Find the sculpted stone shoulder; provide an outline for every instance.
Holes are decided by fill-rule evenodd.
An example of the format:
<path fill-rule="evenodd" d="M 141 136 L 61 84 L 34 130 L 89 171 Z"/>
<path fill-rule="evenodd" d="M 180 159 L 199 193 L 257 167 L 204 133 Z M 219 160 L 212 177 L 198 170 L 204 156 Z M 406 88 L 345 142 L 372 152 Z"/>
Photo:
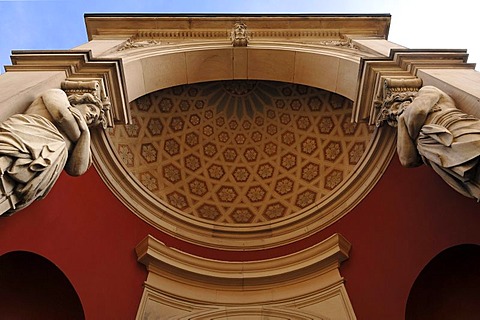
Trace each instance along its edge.
<path fill-rule="evenodd" d="M 448 184 L 457 191 L 462 194 L 480 201 L 480 173 L 478 169 L 480 162 L 480 120 L 457 109 L 453 100 L 445 93 L 436 87 L 426 86 L 417 91 L 412 91 L 393 94 L 384 101 L 379 119 L 378 124 L 385 122 L 392 126 L 397 127 L 397 151 L 401 164 L 407 167 L 412 167 L 425 164 L 433 168 L 442 178 Z"/>
<path fill-rule="evenodd" d="M 10 215 L 24 208 L 35 200 L 45 197 L 55 183 L 63 169 L 70 175 L 77 176 L 85 173 L 91 164 L 90 139 L 89 126 L 95 126 L 101 124 L 105 121 L 105 117 L 102 103 L 91 93 L 75 94 L 68 97 L 61 89 L 50 89 L 36 98 L 23 114 L 14 115 L 0 124 L 0 214 Z"/>

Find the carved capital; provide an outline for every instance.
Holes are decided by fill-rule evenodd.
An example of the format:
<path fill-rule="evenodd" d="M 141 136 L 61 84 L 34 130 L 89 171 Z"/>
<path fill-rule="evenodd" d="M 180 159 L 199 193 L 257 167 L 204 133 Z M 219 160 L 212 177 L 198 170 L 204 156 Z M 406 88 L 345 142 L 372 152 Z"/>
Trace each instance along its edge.
<path fill-rule="evenodd" d="M 61 88 L 67 95 L 69 97 L 73 95 L 82 95 L 87 93 L 92 95 L 96 99 L 97 103 L 102 110 L 105 116 L 105 122 L 104 127 L 113 127 L 113 115 L 111 109 L 111 105 L 109 97 L 107 96 L 104 84 L 103 79 L 86 79 L 78 80 L 80 79 L 71 80 L 67 80 L 61 83 Z"/>
<path fill-rule="evenodd" d="M 390 125 L 396 127 L 396 122 L 397 110 L 392 110 L 393 107 L 406 102 L 411 102 L 413 98 L 421 87 L 423 81 L 419 78 L 385 78 L 383 81 L 383 85 L 380 90 L 381 98 L 377 96 L 377 100 L 374 102 L 375 108 L 374 116 L 376 120 L 375 125 L 378 127 L 386 122 Z"/>

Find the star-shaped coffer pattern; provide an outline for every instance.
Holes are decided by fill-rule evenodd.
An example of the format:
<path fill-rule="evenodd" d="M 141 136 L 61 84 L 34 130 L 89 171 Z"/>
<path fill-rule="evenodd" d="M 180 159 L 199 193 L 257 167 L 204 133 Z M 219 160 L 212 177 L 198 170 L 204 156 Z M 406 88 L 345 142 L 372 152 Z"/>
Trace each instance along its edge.
<path fill-rule="evenodd" d="M 179 86 L 154 92 L 140 98 L 131 103 L 132 125 L 118 125 L 109 131 L 109 138 L 123 164 L 147 191 L 174 209 L 197 218 L 224 224 L 260 224 L 288 217 L 310 208 L 338 189 L 355 169 L 371 139 L 373 128 L 363 123 L 355 124 L 351 122 L 352 102 L 342 96 L 319 89 L 300 85 L 263 81 L 232 80 Z"/>

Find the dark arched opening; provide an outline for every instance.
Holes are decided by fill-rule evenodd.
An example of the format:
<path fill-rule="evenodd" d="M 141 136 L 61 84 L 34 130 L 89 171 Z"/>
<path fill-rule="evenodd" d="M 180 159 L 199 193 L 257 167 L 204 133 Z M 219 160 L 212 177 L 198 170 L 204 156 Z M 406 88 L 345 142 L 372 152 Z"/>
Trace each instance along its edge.
<path fill-rule="evenodd" d="M 74 288 L 67 278 L 60 269 L 47 259 L 39 255 L 30 252 L 18 251 L 14 251 L 0 256 L 0 318 L 5 320 L 14 319 L 48 319 L 52 320 L 59 319 L 85 319 L 84 312 L 79 298 Z"/>
<path fill-rule="evenodd" d="M 446 320 L 449 319 L 455 320 L 462 319 L 478 319 L 480 312 L 480 246 L 471 244 L 465 244 L 446 249 L 431 260 L 421 272 L 412 286 L 408 299 L 406 309 L 406 319 L 410 320 L 423 319 L 421 320 L 436 319 Z"/>

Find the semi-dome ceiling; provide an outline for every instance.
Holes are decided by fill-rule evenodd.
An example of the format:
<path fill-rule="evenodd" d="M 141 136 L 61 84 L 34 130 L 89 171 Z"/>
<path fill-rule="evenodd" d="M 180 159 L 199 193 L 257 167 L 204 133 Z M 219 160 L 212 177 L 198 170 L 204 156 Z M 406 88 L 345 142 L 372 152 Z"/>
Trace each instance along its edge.
<path fill-rule="evenodd" d="M 225 80 L 176 86 L 150 93 L 131 102 L 132 124 L 117 125 L 96 138 L 95 156 L 108 166 L 98 168 L 114 192 L 138 216 L 155 227 L 183 240 L 203 245 L 232 250 L 250 250 L 275 246 L 298 240 L 314 233 L 335 222 L 352 209 L 376 183 L 393 154 L 393 135 L 386 132 L 379 134 L 379 130 L 366 123 L 351 123 L 352 101 L 337 94 L 320 89 L 297 84 L 258 80 Z"/>
<path fill-rule="evenodd" d="M 322 216 L 329 215 L 328 221 L 336 220 L 330 209 L 322 212 L 325 203 L 339 202 L 333 207 L 348 207 L 344 199 L 339 201 L 335 195 L 339 193 L 343 194 L 354 176 L 358 176 L 365 166 L 364 156 L 371 148 L 376 136 L 374 128 L 364 123 L 351 123 L 352 102 L 342 96 L 316 88 L 287 83 L 267 81 L 230 80 L 177 86 L 148 94 L 131 103 L 132 125 L 116 125 L 106 136 L 123 167 L 147 198 L 153 199 L 157 206 L 153 213 L 162 220 L 168 215 L 175 225 L 185 223 L 189 226 L 174 226 L 194 231 L 196 224 L 205 229 L 232 231 L 239 234 L 270 229 L 276 224 L 295 228 L 295 221 L 321 220 Z M 130 205 L 142 215 L 145 210 L 135 204 Z M 341 216 L 346 212 L 344 208 L 335 215 Z M 298 225 L 297 232 L 303 227 Z"/>
<path fill-rule="evenodd" d="M 365 151 L 371 136 L 371 129 L 365 124 L 351 124 L 351 102 L 338 95 L 314 88 L 277 82 L 233 80 L 175 87 L 150 94 L 136 100 L 132 105 L 133 125 L 119 126 L 111 133 L 111 138 L 122 161 L 141 184 L 162 201 L 188 215 L 225 224 L 249 223 L 255 224 L 268 222 L 297 214 L 321 201 L 349 176 Z"/>

